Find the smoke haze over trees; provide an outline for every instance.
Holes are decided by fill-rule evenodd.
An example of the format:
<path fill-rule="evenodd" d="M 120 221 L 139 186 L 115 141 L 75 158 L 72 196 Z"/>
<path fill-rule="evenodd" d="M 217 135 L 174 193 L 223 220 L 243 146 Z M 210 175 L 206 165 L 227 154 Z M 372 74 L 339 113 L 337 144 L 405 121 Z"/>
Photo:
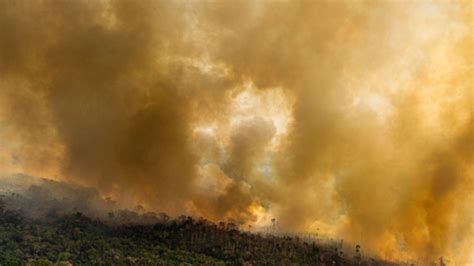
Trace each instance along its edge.
<path fill-rule="evenodd" d="M 473 55 L 473 1 L 225 1 L 177 1 L 77 0 L 12 1 L 0 0 L 0 176 L 9 178 L 22 175 L 48 178 L 94 188 L 85 194 L 104 205 L 91 206 L 91 215 L 112 203 L 121 208 L 133 208 L 139 204 L 149 211 L 200 216 L 215 222 L 232 218 L 257 228 L 267 226 L 274 217 L 283 231 L 321 233 L 361 244 L 367 251 L 389 259 L 417 259 L 431 261 L 443 255 L 458 265 L 472 262 L 474 182 Z M 34 187 L 26 195 L 42 198 L 44 191 Z"/>

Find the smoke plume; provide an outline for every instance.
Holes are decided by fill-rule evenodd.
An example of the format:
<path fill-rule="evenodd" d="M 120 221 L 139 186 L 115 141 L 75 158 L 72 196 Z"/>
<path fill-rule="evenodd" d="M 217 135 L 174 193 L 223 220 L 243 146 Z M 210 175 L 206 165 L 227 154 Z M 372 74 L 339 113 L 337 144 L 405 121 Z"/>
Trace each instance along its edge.
<path fill-rule="evenodd" d="M 174 214 L 201 215 L 214 220 L 231 218 L 261 227 L 274 217 L 282 231 L 315 232 L 361 244 L 363 250 L 391 259 L 425 262 L 444 256 L 457 265 L 472 262 L 473 220 L 474 140 L 472 50 L 473 4 L 469 1 L 361 1 L 274 2 L 270 1 L 137 1 L 115 0 L 91 1 L 0 1 L 0 172 L 3 176 L 21 174 L 45 177 L 93 187 L 104 197 L 112 197 L 118 204 L 134 206 L 141 203 L 146 209 Z"/>

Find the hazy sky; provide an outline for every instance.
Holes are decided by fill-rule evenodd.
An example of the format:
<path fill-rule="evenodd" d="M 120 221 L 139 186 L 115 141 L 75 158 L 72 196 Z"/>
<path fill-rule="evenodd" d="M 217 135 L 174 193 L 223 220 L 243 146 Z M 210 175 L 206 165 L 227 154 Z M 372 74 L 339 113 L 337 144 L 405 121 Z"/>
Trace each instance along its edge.
<path fill-rule="evenodd" d="M 234 218 L 256 226 L 264 226 L 275 217 L 282 231 L 315 232 L 361 244 L 363 249 L 390 259 L 436 260 L 442 255 L 456 265 L 474 261 L 474 200 L 473 35 L 473 1 L 191 1 L 63 0 L 17 1 L 0 0 L 0 175 L 22 173 L 92 186 L 126 206 L 141 204 L 151 210 L 203 216 L 215 221 Z"/>

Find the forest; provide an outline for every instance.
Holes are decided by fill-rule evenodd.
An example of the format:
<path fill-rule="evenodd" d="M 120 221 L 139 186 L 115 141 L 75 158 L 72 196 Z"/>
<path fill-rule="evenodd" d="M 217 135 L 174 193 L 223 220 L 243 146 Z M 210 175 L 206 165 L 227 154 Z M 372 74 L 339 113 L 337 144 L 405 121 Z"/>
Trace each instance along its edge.
<path fill-rule="evenodd" d="M 91 218 L 79 212 L 67 215 L 50 212 L 42 218 L 33 218 L 22 214 L 21 210 L 12 211 L 5 207 L 5 196 L 2 196 L 0 204 L 0 265 L 395 265 L 397 264 L 362 256 L 359 244 L 355 245 L 353 255 L 347 255 L 339 249 L 338 243 L 319 243 L 295 236 L 285 236 L 256 233 L 240 230 L 234 222 L 221 222 L 216 224 L 201 218 L 196 219 L 189 216 L 183 216 L 173 219 L 165 214 L 147 213 L 147 223 L 127 223 L 140 215 L 132 211 L 110 212 L 107 222 Z"/>

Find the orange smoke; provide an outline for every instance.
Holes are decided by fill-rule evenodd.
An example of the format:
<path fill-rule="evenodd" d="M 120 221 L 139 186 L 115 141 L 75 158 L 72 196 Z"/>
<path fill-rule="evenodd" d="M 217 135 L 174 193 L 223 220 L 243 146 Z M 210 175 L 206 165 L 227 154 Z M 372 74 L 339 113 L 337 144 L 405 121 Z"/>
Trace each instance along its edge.
<path fill-rule="evenodd" d="M 261 227 L 275 218 L 283 231 L 315 231 L 361 244 L 364 251 L 376 253 L 387 258 L 428 262 L 444 256 L 457 265 L 469 263 L 473 256 L 473 146 L 474 140 L 472 50 L 473 5 L 471 1 L 413 1 L 409 2 L 373 1 L 258 2 L 252 1 L 226 2 L 130 1 L 118 0 L 94 1 L 0 1 L 0 175 L 22 173 L 76 182 L 97 188 L 105 196 L 113 195 L 118 202 L 171 213 L 201 215 L 213 220 L 232 219 Z"/>

